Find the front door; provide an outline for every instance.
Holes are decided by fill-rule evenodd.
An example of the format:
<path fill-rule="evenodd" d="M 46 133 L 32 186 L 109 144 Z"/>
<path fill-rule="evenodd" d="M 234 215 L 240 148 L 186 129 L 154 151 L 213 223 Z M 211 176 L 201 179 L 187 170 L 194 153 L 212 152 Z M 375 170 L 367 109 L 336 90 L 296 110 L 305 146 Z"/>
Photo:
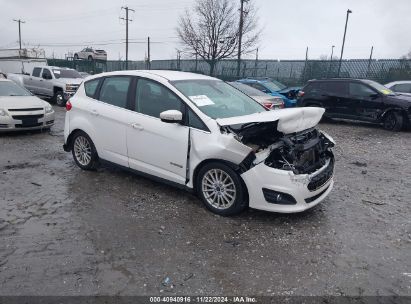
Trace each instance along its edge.
<path fill-rule="evenodd" d="M 130 168 L 165 179 L 181 184 L 185 184 L 186 180 L 187 156 L 188 151 L 189 129 L 188 127 L 178 123 L 166 123 L 161 121 L 160 117 L 160 113 L 167 110 L 178 110 L 184 112 L 185 105 L 176 95 L 163 85 L 157 82 L 147 79 L 141 78 L 138 79 L 132 104 L 133 114 L 128 114 L 127 139 L 127 143 L 129 162 Z"/>
<path fill-rule="evenodd" d="M 355 111 L 353 114 L 353 118 L 368 121 L 376 121 L 381 114 L 383 110 L 383 98 L 380 93 L 379 93 L 370 87 L 362 83 L 356 82 L 350 82 L 349 87 L 350 97 L 353 102 L 355 106 Z"/>

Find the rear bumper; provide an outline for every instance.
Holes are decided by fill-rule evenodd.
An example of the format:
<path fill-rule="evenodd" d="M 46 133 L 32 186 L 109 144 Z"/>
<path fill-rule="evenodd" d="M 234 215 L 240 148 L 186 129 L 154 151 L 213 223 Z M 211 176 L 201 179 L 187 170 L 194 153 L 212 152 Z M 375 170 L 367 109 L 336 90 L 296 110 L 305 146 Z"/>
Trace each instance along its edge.
<path fill-rule="evenodd" d="M 326 180 L 323 184 L 312 191 L 308 190 L 308 185 L 315 177 L 319 177 L 330 166 L 334 166 L 333 162 L 327 165 L 310 175 L 296 175 L 291 172 L 272 168 L 267 166 L 263 163 L 261 163 L 241 175 L 247 187 L 249 196 L 249 208 L 281 213 L 295 213 L 307 210 L 318 204 L 325 199 L 332 190 L 334 182 L 332 176 Z M 267 192 L 272 193 L 280 193 L 293 198 L 292 202 L 288 204 L 274 203 L 268 198 Z"/>

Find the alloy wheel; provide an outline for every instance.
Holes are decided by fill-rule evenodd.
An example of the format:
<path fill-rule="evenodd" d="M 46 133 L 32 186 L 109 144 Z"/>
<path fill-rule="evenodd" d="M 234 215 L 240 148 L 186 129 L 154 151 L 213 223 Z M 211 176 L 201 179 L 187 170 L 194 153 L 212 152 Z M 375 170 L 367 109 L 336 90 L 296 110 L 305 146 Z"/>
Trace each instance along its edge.
<path fill-rule="evenodd" d="M 83 166 L 87 166 L 91 162 L 92 156 L 92 150 L 91 145 L 89 141 L 86 137 L 82 136 L 79 136 L 75 138 L 75 139 L 73 147 L 75 156 L 77 161 Z"/>
<path fill-rule="evenodd" d="M 220 169 L 211 169 L 204 174 L 202 181 L 202 190 L 204 197 L 209 204 L 215 208 L 222 210 L 230 208 L 234 203 L 236 199 L 236 187 L 233 180 L 229 174 L 224 171 Z"/>

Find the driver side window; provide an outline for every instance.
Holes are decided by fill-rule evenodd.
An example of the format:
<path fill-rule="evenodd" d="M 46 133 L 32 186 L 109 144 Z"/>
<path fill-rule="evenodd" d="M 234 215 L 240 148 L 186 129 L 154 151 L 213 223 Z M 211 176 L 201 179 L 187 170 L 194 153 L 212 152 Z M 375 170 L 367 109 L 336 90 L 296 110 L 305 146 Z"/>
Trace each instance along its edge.
<path fill-rule="evenodd" d="M 376 92 L 367 86 L 360 83 L 350 83 L 349 86 L 349 91 L 350 95 L 361 97 L 369 97 L 374 94 L 376 94 Z"/>
<path fill-rule="evenodd" d="M 133 110 L 137 112 L 157 118 L 159 118 L 161 112 L 168 110 L 177 110 L 183 112 L 183 104 L 181 100 L 173 93 L 169 89 L 162 85 L 156 82 L 150 80 L 144 79 L 139 79 L 137 83 L 135 96 L 136 96 L 135 102 Z"/>
<path fill-rule="evenodd" d="M 51 72 L 47 69 L 43 69 L 42 76 L 43 79 L 52 79 L 52 77 Z"/>

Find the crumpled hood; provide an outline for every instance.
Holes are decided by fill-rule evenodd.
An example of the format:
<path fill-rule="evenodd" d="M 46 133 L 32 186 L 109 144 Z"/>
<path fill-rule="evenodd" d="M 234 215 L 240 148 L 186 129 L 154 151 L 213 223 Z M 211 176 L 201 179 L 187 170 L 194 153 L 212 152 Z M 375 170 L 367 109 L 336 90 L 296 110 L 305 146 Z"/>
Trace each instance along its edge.
<path fill-rule="evenodd" d="M 240 124 L 264 122 L 271 122 L 278 121 L 277 130 L 285 134 L 289 134 L 303 131 L 315 127 L 321 119 L 326 109 L 315 107 L 304 107 L 302 108 L 293 108 L 269 111 L 242 116 L 228 118 L 216 119 L 216 122 L 221 126 L 237 125 Z"/>
<path fill-rule="evenodd" d="M 31 108 L 40 107 L 44 108 L 46 106 L 46 102 L 35 96 L 3 96 L 5 97 L 0 97 L 0 108 L 5 109 L 18 109 Z"/>

